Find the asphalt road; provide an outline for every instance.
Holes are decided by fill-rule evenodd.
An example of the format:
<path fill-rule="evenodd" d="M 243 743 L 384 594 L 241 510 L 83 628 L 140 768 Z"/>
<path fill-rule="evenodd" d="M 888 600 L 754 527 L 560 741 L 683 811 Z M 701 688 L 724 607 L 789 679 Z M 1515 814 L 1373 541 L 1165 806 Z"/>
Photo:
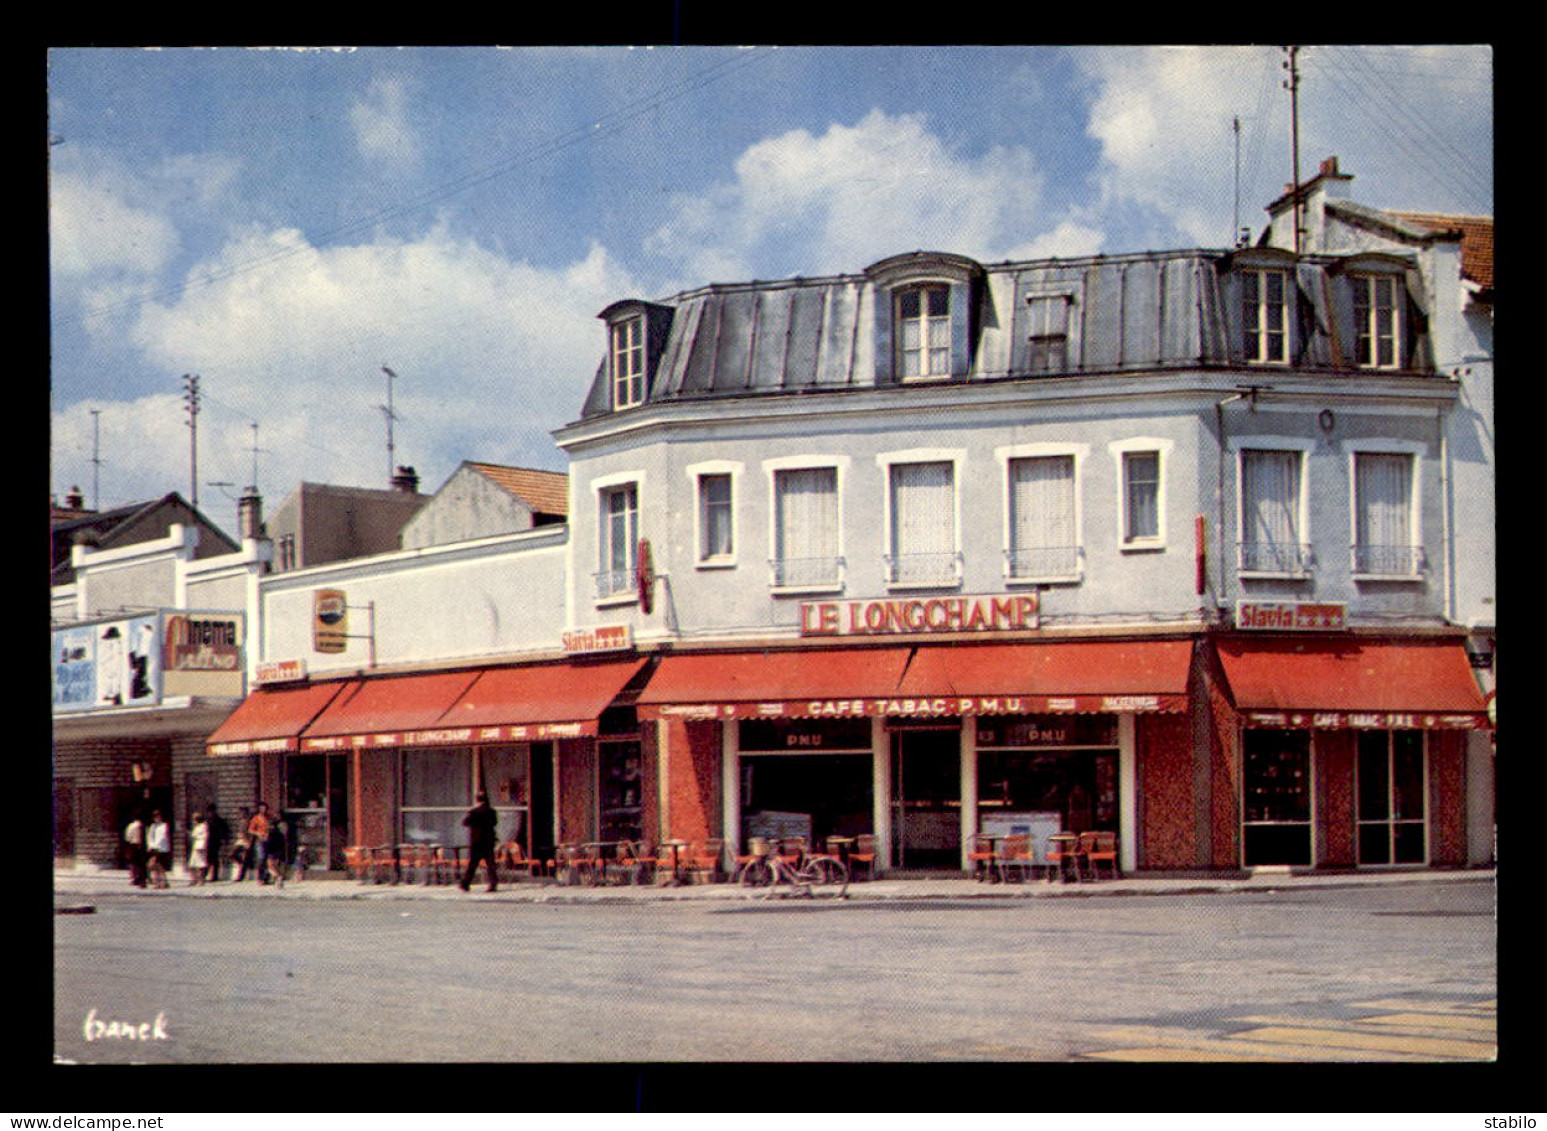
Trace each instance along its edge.
<path fill-rule="evenodd" d="M 1022 901 L 755 904 L 732 902 L 578 906 L 533 903 L 202 900 L 96 896 L 94 913 L 55 916 L 55 1060 L 77 1063 L 573 1062 L 842 1061 L 954 1063 L 1079 1060 L 1122 1044 L 1113 1034 L 1148 1027 L 1201 1030 L 1243 1017 L 1336 1020 L 1367 1001 L 1485 1003 L 1496 997 L 1494 888 L 1489 882 L 1251 893 Z M 1374 1048 L 1336 1054 L 1371 1060 L 1402 1059 L 1405 1053 Z"/>

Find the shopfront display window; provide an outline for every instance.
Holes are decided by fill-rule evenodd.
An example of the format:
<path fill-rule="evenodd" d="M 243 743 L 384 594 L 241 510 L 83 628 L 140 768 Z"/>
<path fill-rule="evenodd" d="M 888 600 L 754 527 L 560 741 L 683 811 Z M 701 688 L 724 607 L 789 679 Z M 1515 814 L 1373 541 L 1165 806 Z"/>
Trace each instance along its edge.
<path fill-rule="evenodd" d="M 637 840 L 642 837 L 643 821 L 643 789 L 641 744 L 636 740 L 598 741 L 599 805 L 599 819 L 600 839 L 604 841 Z"/>
<path fill-rule="evenodd" d="M 527 744 L 478 747 L 479 788 L 486 793 L 498 816 L 496 835 L 501 842 L 516 841 L 530 853 L 529 835 L 530 775 L 530 753 Z"/>
<path fill-rule="evenodd" d="M 472 759 L 466 747 L 453 747 L 444 749 L 406 749 L 402 751 L 402 843 L 454 845 L 464 842 L 466 834 L 461 822 L 473 800 Z"/>
<path fill-rule="evenodd" d="M 1247 867 L 1280 865 L 1305 866 L 1312 865 L 1312 780 L 1309 730 L 1248 729 L 1244 732 L 1243 755 L 1243 829 L 1244 863 Z"/>
<path fill-rule="evenodd" d="M 824 720 L 761 720 L 745 720 L 739 724 L 741 829 L 744 837 L 805 836 L 813 846 L 822 846 L 828 836 L 862 836 L 873 831 L 873 785 L 870 724 L 866 719 Z"/>
<path fill-rule="evenodd" d="M 339 754 L 291 754 L 285 760 L 285 815 L 291 825 L 292 851 L 305 847 L 307 868 L 342 870 L 344 847 L 349 843 L 348 806 L 349 765 L 347 756 Z"/>
<path fill-rule="evenodd" d="M 1358 835 L 1360 865 L 1419 864 L 1427 862 L 1424 739 L 1420 731 L 1374 731 L 1358 733 Z"/>
<path fill-rule="evenodd" d="M 986 718 L 978 720 L 978 809 L 985 816 L 997 813 L 1058 813 L 1063 832 L 1116 831 L 1118 826 L 1117 728 L 1115 715 L 1056 715 Z"/>

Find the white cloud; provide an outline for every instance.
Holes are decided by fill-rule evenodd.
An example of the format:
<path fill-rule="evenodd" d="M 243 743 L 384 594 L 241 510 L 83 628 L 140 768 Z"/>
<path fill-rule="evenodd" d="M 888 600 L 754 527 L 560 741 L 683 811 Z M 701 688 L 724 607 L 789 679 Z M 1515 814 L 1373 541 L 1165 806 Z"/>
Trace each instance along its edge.
<path fill-rule="evenodd" d="M 148 276 L 161 269 L 177 251 L 179 241 L 174 227 L 160 215 L 129 203 L 115 188 L 88 177 L 56 173 L 50 185 L 50 265 L 55 274 L 71 280 L 106 274 Z"/>
<path fill-rule="evenodd" d="M 364 99 L 355 102 L 348 110 L 348 120 L 354 131 L 357 149 L 364 158 L 389 166 L 412 170 L 418 166 L 421 155 L 421 142 L 408 117 L 407 94 L 401 81 L 389 78 L 378 78 L 372 82 Z"/>
<path fill-rule="evenodd" d="M 998 146 L 977 157 L 953 153 L 928 127 L 923 115 L 889 115 L 876 109 L 854 125 L 833 124 L 820 137 L 802 129 L 768 138 L 749 147 L 736 162 L 734 180 L 675 202 L 675 215 L 649 238 L 647 249 L 680 261 L 688 285 L 796 273 L 852 272 L 888 255 L 924 248 L 994 259 L 1040 233 L 1050 233 L 1063 219 L 1046 214 L 1041 204 L 1044 175 L 1030 149 Z"/>

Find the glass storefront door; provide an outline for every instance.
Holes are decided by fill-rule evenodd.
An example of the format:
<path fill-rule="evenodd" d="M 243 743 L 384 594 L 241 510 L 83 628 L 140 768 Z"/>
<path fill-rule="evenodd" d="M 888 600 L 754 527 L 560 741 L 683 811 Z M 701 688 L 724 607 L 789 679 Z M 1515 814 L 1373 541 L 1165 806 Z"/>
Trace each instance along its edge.
<path fill-rule="evenodd" d="M 1358 770 L 1358 862 L 1362 865 L 1419 864 L 1427 862 L 1426 831 L 1424 736 L 1419 730 L 1390 731 L 1378 730 L 1359 732 L 1357 746 Z"/>
<path fill-rule="evenodd" d="M 1243 741 L 1243 862 L 1246 867 L 1279 865 L 1310 866 L 1313 862 L 1312 833 L 1312 782 L 1309 730 L 1246 729 Z"/>
<path fill-rule="evenodd" d="M 961 869 L 961 780 L 960 729 L 954 726 L 949 728 L 910 729 L 894 731 L 892 764 L 893 866 L 905 869 Z"/>
<path fill-rule="evenodd" d="M 291 754 L 285 760 L 285 812 L 293 842 L 289 847 L 293 859 L 297 848 L 306 848 L 307 868 L 340 870 L 344 867 L 343 854 L 348 841 L 348 801 L 349 771 L 348 756 L 341 754 Z"/>

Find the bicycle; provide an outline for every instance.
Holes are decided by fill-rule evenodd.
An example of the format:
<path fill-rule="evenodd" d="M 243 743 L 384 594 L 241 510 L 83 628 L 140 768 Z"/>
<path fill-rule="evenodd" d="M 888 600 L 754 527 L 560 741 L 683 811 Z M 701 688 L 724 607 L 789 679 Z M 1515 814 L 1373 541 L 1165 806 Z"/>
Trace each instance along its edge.
<path fill-rule="evenodd" d="M 846 899 L 850 872 L 841 859 L 834 855 L 801 853 L 796 864 L 792 864 L 779 853 L 776 845 L 762 838 L 750 838 L 751 856 L 739 869 L 736 881 L 747 893 L 750 898 L 768 899 L 788 885 L 790 894 L 816 898 Z"/>

